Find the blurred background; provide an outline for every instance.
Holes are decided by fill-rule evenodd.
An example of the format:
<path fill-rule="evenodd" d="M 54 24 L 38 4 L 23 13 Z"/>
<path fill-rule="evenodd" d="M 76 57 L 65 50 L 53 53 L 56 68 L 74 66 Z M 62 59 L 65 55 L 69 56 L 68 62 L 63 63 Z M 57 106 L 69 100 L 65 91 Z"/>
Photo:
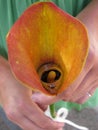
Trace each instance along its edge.
<path fill-rule="evenodd" d="M 80 111 L 72 110 L 70 111 L 68 116 L 67 119 L 68 119 L 79 125 L 84 126 L 88 128 L 90 129 L 88 130 L 98 130 L 98 107 L 94 108 L 91 108 L 93 109 L 87 108 Z M 75 128 L 68 125 L 65 125 L 64 130 L 79 130 Z"/>

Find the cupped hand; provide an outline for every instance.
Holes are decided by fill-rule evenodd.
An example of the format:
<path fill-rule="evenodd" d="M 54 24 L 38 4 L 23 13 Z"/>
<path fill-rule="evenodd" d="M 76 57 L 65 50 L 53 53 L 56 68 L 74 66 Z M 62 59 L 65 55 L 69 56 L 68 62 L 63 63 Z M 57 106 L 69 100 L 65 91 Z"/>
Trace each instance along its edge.
<path fill-rule="evenodd" d="M 41 101 L 47 100 L 48 97 L 46 95 L 46 98 L 42 99 L 41 97 L 40 101 L 40 104 L 37 100 L 37 103 L 33 97 L 33 101 L 32 99 L 32 91 L 29 89 L 20 84 L 13 76 L 10 69 L 8 62 L 2 58 L 0 58 L 0 71 L 1 75 L 0 82 L 0 98 L 1 104 L 8 118 L 13 122 L 20 126 L 22 129 L 27 130 L 58 130 L 62 129 L 62 128 L 64 124 L 62 123 L 58 123 L 53 121 L 44 114 L 45 109 L 46 109 L 48 104 L 46 105 L 42 105 Z M 38 100 L 40 97 L 37 97 Z"/>

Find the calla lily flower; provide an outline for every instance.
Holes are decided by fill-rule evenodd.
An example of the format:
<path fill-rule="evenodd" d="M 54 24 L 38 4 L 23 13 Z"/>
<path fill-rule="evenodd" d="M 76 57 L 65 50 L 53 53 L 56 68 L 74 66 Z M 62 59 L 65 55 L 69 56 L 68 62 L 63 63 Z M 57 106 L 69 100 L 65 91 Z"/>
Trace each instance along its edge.
<path fill-rule="evenodd" d="M 30 88 L 34 91 L 40 91 L 43 93 L 50 95 L 56 95 L 62 92 L 67 89 L 70 85 L 77 77 L 80 73 L 85 63 L 87 57 L 89 44 L 87 31 L 84 25 L 78 20 L 62 10 L 58 7 L 52 2 L 38 2 L 33 4 L 27 9 L 22 14 L 12 27 L 7 35 L 8 56 L 11 69 L 17 80 L 19 80 L 21 83 Z"/>

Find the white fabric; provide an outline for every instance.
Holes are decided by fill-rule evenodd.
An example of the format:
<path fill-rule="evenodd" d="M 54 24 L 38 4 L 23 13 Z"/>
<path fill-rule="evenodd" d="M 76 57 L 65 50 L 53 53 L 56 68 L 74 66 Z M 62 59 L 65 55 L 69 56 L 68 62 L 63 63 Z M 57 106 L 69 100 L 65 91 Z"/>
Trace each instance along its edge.
<path fill-rule="evenodd" d="M 51 114 L 50 113 L 49 106 L 48 108 L 45 112 L 45 115 L 49 117 L 53 120 L 57 122 L 62 122 L 66 124 L 70 125 L 80 130 L 89 130 L 89 129 L 83 126 L 78 125 L 69 120 L 66 119 L 68 115 L 68 110 L 65 108 L 61 108 L 58 110 L 55 118 L 52 118 Z"/>

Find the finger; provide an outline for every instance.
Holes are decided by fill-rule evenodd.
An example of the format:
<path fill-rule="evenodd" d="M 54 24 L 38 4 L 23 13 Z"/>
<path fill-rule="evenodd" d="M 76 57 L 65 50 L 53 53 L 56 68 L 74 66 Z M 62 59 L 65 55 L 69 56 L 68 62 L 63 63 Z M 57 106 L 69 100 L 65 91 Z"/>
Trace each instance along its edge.
<path fill-rule="evenodd" d="M 33 93 L 32 98 L 31 96 L 32 101 L 36 103 L 40 108 L 41 109 L 44 111 L 47 110 L 48 106 L 48 102 L 47 104 L 43 103 L 43 99 L 46 100 L 48 98 L 46 97 L 41 96 L 42 94 L 38 92 L 34 92 L 36 93 Z"/>
<path fill-rule="evenodd" d="M 50 104 L 52 104 L 58 101 L 59 100 L 60 100 L 58 96 L 50 96 L 37 92 L 36 92 L 32 94 L 32 100 L 38 104 L 41 105 L 46 106 Z"/>
<path fill-rule="evenodd" d="M 88 90 L 92 88 L 92 84 L 93 86 L 95 85 L 91 83 L 96 80 L 97 75 L 96 71 L 97 73 L 97 71 L 94 66 L 95 60 L 95 58 L 93 50 L 90 48 L 89 53 L 87 59 L 87 61 L 84 67 L 84 71 L 86 72 L 83 79 L 77 88 L 74 92 L 73 96 L 75 99 L 75 95 L 77 98 L 77 95 L 81 95 L 83 91 L 84 89 L 84 91 Z"/>
<path fill-rule="evenodd" d="M 19 120 L 18 117 L 15 121 L 14 119 L 14 123 L 15 123 L 19 126 L 24 130 L 44 130 L 38 126 L 37 126 L 30 120 L 24 116 L 21 116 Z"/>
<path fill-rule="evenodd" d="M 31 105 L 26 105 L 25 108 L 22 109 L 22 114 L 24 114 L 24 116 L 33 122 L 35 123 L 33 124 L 37 124 L 35 125 L 40 127 L 40 128 L 49 130 L 54 129 L 52 130 L 62 128 L 64 124 L 62 123 L 58 123 L 53 121 L 49 118 L 46 116 L 45 115 L 43 111 L 35 104 L 33 102 L 32 104 L 28 103 Z"/>
<path fill-rule="evenodd" d="M 59 128 L 61 129 L 57 129 L 59 130 L 63 130 L 63 128 Z"/>
<path fill-rule="evenodd" d="M 66 101 L 66 100 L 69 101 L 71 100 L 73 94 L 77 89 L 79 85 L 80 85 L 84 78 L 87 74 L 93 67 L 94 66 L 93 59 L 93 54 L 90 49 L 89 52 L 86 62 L 86 63 L 83 69 L 80 74 L 77 78 L 67 89 L 68 90 L 66 90 L 62 93 L 60 95 L 61 98 Z"/>
<path fill-rule="evenodd" d="M 96 87 L 92 87 L 94 88 L 91 90 L 89 91 L 91 92 L 89 92 L 91 96 L 88 95 L 87 93 L 83 96 L 75 101 L 77 103 L 82 104 L 86 102 L 92 95 L 93 96 L 94 93 L 96 89 Z"/>
<path fill-rule="evenodd" d="M 77 100 L 81 99 L 82 100 L 84 101 L 83 102 L 90 98 L 89 94 L 90 95 L 92 96 L 94 93 L 97 87 L 96 83 L 95 86 L 93 85 L 94 86 L 90 85 L 91 87 L 88 88 L 84 90 L 83 91 L 81 89 L 82 93 L 81 91 L 81 95 L 78 91 L 77 93 L 79 94 L 76 95 L 74 94 L 72 99 L 70 100 L 73 102 L 77 102 Z M 86 100 L 83 100 L 84 98 Z M 74 97 L 74 95 L 75 95 L 75 96 Z M 82 99 L 82 98 L 83 98 L 83 99 Z"/>
<path fill-rule="evenodd" d="M 96 77 L 95 76 L 91 68 L 91 72 L 90 70 L 87 75 L 86 74 L 86 78 L 85 76 L 84 79 L 81 83 L 73 94 L 71 98 L 71 101 L 74 102 L 78 99 L 82 97 L 84 94 L 85 96 L 85 93 L 89 92 L 93 87 L 94 86 L 96 85 L 97 87 L 98 82 L 97 84 L 98 80 L 94 78 Z"/>
<path fill-rule="evenodd" d="M 79 104 L 86 102 L 92 95 L 93 97 L 93 95 L 96 90 L 97 86 L 96 82 L 95 84 L 93 84 L 92 88 L 85 91 L 84 91 L 82 96 L 80 96 L 73 100 L 73 102 L 74 102 L 81 103 Z M 91 96 L 90 97 L 90 95 L 91 95 Z"/>
<path fill-rule="evenodd" d="M 10 120 L 19 126 L 24 130 L 34 130 L 32 129 L 37 130 L 44 130 L 42 129 L 37 126 L 30 120 L 23 115 L 22 114 L 21 112 L 16 111 L 12 112 L 12 110 L 9 114 L 8 112 L 8 116 L 9 120 Z"/>
<path fill-rule="evenodd" d="M 34 105 L 33 106 L 31 102 L 31 104 L 26 102 L 25 104 L 19 106 L 17 111 L 17 109 L 12 110 L 14 109 L 9 110 L 11 109 L 7 110 L 7 112 L 6 113 L 9 119 L 20 126 L 22 128 L 26 128 L 30 126 L 30 129 L 31 130 L 31 128 L 34 128 L 32 127 L 36 128 L 36 127 L 44 130 L 44 128 L 48 130 L 52 130 L 51 129 L 55 130 L 63 127 L 64 124 L 62 123 L 58 123 L 54 122 L 44 115 L 44 114 L 43 112 L 43 116 L 46 117 L 44 120 L 41 114 L 39 115 L 36 114 L 41 112 L 38 111 L 41 111 L 39 107 L 37 106 L 36 108 L 36 104 Z M 39 129 L 34 129 L 34 130 L 38 130 Z M 29 128 L 27 129 L 25 130 L 29 130 Z"/>

